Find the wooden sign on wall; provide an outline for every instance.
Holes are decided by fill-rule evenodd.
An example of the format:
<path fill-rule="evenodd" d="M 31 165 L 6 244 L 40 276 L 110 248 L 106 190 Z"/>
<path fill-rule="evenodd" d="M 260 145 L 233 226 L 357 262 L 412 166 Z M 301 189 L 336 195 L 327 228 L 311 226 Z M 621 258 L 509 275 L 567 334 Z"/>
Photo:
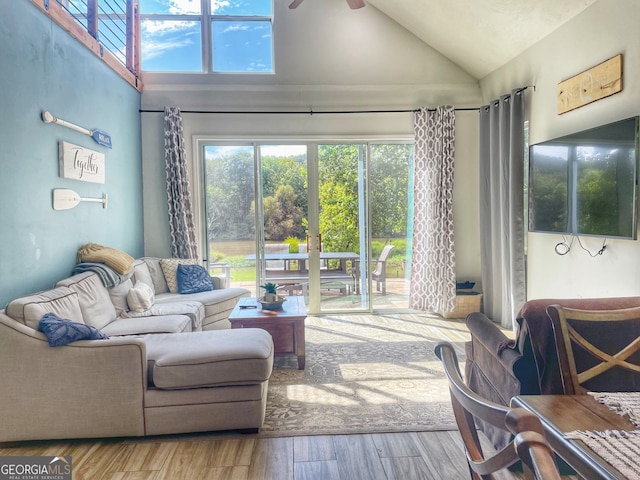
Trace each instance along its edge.
<path fill-rule="evenodd" d="M 622 91 L 622 53 L 608 60 L 558 84 L 558 114 L 562 114 L 595 101 Z"/>
<path fill-rule="evenodd" d="M 96 183 L 105 184 L 105 155 L 101 153 L 76 145 L 67 142 L 59 141 L 59 168 L 61 177 Z"/>

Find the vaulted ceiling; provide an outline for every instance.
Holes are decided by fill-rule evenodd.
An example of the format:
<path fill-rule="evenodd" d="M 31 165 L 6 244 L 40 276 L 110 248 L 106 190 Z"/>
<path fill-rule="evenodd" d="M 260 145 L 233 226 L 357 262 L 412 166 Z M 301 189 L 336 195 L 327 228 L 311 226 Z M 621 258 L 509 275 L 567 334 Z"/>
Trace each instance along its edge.
<path fill-rule="evenodd" d="M 477 79 L 481 79 L 515 57 L 581 12 L 597 0 L 366 0 L 367 4 L 376 8 L 394 20 L 436 50 L 447 57 Z"/>

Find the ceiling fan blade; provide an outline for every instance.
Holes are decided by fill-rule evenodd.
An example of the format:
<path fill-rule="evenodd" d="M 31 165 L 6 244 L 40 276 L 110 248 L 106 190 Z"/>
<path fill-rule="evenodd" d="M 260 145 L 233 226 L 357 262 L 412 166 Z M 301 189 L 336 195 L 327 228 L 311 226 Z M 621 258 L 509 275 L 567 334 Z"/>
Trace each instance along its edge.
<path fill-rule="evenodd" d="M 364 0 L 346 0 L 348 4 L 351 9 L 356 9 L 361 8 L 365 6 L 365 4 Z"/>
<path fill-rule="evenodd" d="M 294 0 L 289 6 L 290 9 L 294 9 L 298 7 L 302 2 L 304 0 Z"/>

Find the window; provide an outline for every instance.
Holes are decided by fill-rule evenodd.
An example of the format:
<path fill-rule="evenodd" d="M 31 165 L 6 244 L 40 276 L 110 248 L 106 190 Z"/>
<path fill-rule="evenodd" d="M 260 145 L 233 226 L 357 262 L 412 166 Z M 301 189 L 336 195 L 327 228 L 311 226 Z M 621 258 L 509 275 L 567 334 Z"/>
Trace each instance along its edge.
<path fill-rule="evenodd" d="M 273 6 L 272 0 L 148 0 L 140 0 L 142 70 L 162 72 L 249 73 L 273 73 L 273 48 L 272 40 Z"/>

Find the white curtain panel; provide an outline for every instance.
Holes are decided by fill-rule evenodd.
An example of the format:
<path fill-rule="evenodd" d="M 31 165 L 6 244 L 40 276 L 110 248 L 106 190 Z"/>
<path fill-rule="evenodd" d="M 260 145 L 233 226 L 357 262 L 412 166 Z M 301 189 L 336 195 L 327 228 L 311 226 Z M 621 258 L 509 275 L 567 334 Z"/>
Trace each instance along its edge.
<path fill-rule="evenodd" d="M 171 254 L 173 258 L 198 258 L 197 239 L 196 239 L 186 157 L 183 134 L 182 118 L 179 108 L 173 107 L 165 107 L 164 116 L 165 163 L 167 182 L 168 204 L 171 240 Z"/>
<path fill-rule="evenodd" d="M 455 137 L 455 109 L 451 106 L 442 106 L 434 110 L 422 109 L 416 112 L 414 118 L 415 150 L 413 239 L 409 304 L 410 308 L 430 312 L 447 312 L 455 309 L 456 286 L 453 214 L 454 143 Z"/>
<path fill-rule="evenodd" d="M 524 243 L 524 90 L 520 88 L 480 108 L 480 220 L 483 311 L 489 318 L 507 328 L 513 328 L 516 314 L 526 300 L 526 287 Z"/>

